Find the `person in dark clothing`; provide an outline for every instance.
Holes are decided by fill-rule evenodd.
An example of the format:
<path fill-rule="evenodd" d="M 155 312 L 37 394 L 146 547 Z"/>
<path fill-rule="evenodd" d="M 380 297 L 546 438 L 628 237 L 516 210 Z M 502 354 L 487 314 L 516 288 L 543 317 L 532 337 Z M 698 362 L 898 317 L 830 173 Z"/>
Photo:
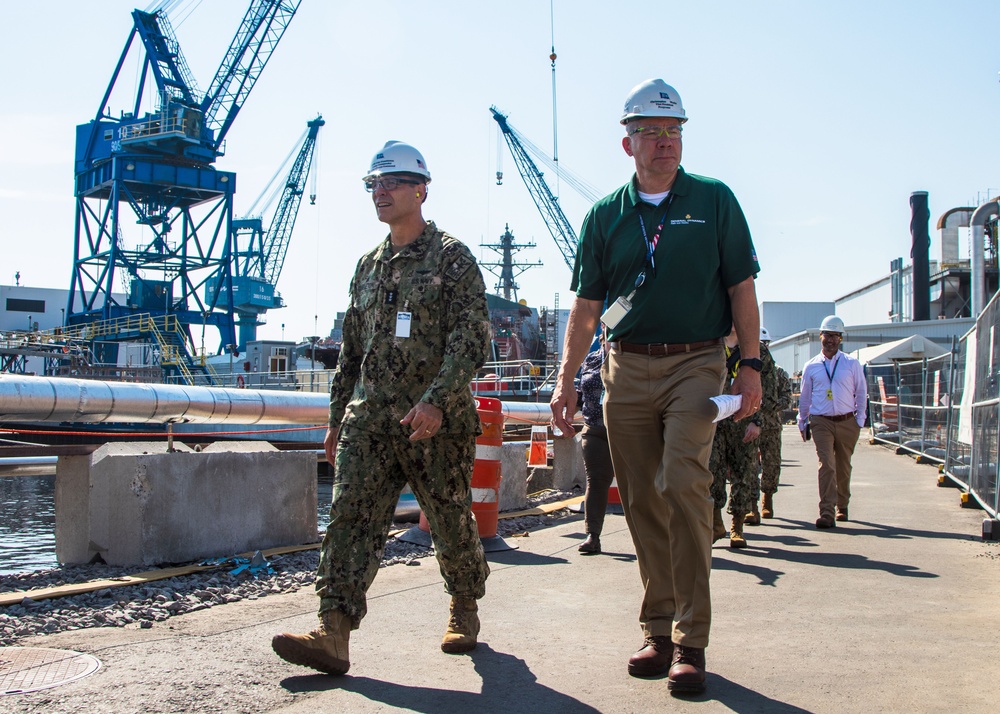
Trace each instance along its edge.
<path fill-rule="evenodd" d="M 601 376 L 601 368 L 604 358 L 604 342 L 602 338 L 600 347 L 588 354 L 583 363 L 580 378 L 581 410 L 584 420 L 584 426 L 581 433 L 582 450 L 587 484 L 584 504 L 586 540 L 577 549 L 584 554 L 601 554 L 600 538 L 608 505 L 609 489 L 614 479 L 614 473 L 603 412 L 604 388 Z"/>

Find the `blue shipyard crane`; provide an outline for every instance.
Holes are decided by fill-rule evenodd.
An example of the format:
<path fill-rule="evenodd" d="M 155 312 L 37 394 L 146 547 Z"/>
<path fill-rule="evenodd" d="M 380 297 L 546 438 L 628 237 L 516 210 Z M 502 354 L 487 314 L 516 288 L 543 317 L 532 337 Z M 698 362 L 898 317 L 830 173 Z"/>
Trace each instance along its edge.
<path fill-rule="evenodd" d="M 578 240 L 577 236 L 561 207 L 558 197 L 552 192 L 545 180 L 543 173 L 532 159 L 529 150 L 545 162 L 547 157 L 508 122 L 507 116 L 492 106 L 490 110 L 502 133 L 527 188 L 567 265 L 572 270 L 574 264 Z M 564 176 L 579 193 L 593 202 L 597 200 L 599 193 L 580 179 L 557 167 L 552 166 Z M 498 185 L 502 180 L 502 172 L 498 171 Z"/>
<path fill-rule="evenodd" d="M 295 145 L 298 150 L 290 169 L 279 188 L 273 179 L 252 206 L 245 217 L 233 220 L 232 276 L 233 302 L 238 317 L 239 339 L 237 350 L 244 353 L 247 342 L 255 340 L 257 328 L 262 323 L 262 316 L 267 310 L 284 306 L 284 302 L 276 289 L 312 164 L 319 130 L 326 122 L 319 116 L 307 123 L 307 128 Z M 264 230 L 262 216 L 277 197 L 278 203 L 269 229 Z M 310 203 L 315 203 L 315 188 L 310 195 Z M 260 211 L 255 210 L 262 203 Z"/>
<path fill-rule="evenodd" d="M 218 328 L 221 346 L 235 343 L 235 310 L 232 300 L 232 205 L 236 174 L 215 169 L 214 162 L 225 153 L 225 138 L 302 0 L 252 0 L 208 91 L 199 93 L 165 11 L 173 2 L 160 2 L 152 12 L 133 11 L 133 26 L 94 119 L 77 127 L 75 166 L 76 219 L 74 264 L 67 310 L 67 325 L 101 324 L 98 330 L 107 340 L 142 339 L 133 322 L 123 319 L 145 314 L 179 326 L 171 338 L 186 357 L 193 351 L 192 326 Z M 142 55 L 134 102 L 116 117 L 107 106 L 133 48 Z M 143 233 L 131 246 L 126 239 L 127 212 Z M 119 282 L 126 295 L 114 291 Z"/>

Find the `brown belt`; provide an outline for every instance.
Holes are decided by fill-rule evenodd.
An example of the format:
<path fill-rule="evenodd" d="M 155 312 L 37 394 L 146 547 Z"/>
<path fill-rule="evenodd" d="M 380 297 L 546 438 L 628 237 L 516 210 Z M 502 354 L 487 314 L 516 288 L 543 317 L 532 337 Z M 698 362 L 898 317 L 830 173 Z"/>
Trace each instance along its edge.
<path fill-rule="evenodd" d="M 814 415 L 831 421 L 838 422 L 853 418 L 856 416 L 852 412 L 847 414 L 834 416 L 818 415 Z"/>
<path fill-rule="evenodd" d="M 690 352 L 720 345 L 723 341 L 719 337 L 718 339 L 689 343 L 663 344 L 664 343 L 646 344 L 623 342 L 608 342 L 609 347 L 626 352 L 654 356 L 664 356 Z"/>

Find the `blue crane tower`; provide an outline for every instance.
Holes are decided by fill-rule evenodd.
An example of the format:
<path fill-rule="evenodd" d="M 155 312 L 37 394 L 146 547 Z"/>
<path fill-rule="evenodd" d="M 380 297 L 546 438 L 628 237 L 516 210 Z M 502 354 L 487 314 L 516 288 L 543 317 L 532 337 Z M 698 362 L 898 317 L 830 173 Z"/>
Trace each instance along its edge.
<path fill-rule="evenodd" d="M 302 0 L 252 0 L 208 90 L 200 94 L 163 8 L 171 3 L 162 0 L 152 12 L 132 11 L 132 29 L 94 119 L 77 127 L 75 162 L 75 253 L 67 311 L 67 328 L 85 327 L 84 334 L 111 342 L 156 337 L 163 350 L 162 366 L 189 379 L 194 349 L 193 326 L 217 328 L 221 346 L 235 343 L 235 308 L 233 296 L 232 202 L 236 187 L 236 174 L 216 169 L 215 160 L 224 155 L 226 136 Z M 142 57 L 134 103 L 113 117 L 108 104 L 136 38 Z M 126 239 L 126 227 L 140 225 L 141 236 L 132 245 Z M 156 108 L 142 113 L 145 106 Z"/>
<path fill-rule="evenodd" d="M 522 178 L 547 227 L 569 268 L 573 269 L 578 241 L 578 237 L 565 215 L 557 197 L 553 193 L 544 179 L 544 175 L 530 156 L 529 150 L 544 161 L 545 155 L 509 123 L 507 117 L 494 106 L 490 110 L 501 131 L 513 157 Z M 574 188 L 585 197 L 595 203 L 599 196 L 597 192 L 580 179 L 566 172 L 564 174 Z M 498 185 L 502 180 L 502 172 L 497 173 Z"/>
<path fill-rule="evenodd" d="M 245 352 L 247 342 L 256 339 L 257 327 L 263 323 L 262 315 L 270 309 L 284 307 L 285 303 L 276 289 L 313 159 L 319 130 L 325 123 L 321 115 L 307 123 L 306 131 L 296 144 L 299 149 L 281 188 L 280 198 L 269 229 L 264 230 L 262 216 L 253 209 L 264 199 L 263 213 L 277 195 L 269 184 L 244 218 L 233 219 L 232 274 L 233 305 L 237 315 L 238 339 L 237 352 Z M 217 289 L 213 279 L 206 288 L 206 299 Z M 218 291 L 223 294 L 228 290 L 223 283 Z M 309 198 L 315 204 L 315 190 Z"/>

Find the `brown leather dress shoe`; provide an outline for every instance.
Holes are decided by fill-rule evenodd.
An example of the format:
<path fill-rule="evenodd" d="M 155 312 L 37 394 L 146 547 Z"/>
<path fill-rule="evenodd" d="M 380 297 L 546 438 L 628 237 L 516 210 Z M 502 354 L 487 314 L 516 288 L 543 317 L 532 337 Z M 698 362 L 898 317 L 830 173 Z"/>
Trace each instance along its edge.
<path fill-rule="evenodd" d="M 668 690 L 677 693 L 701 693 L 705 687 L 705 649 L 675 645 L 672 664 L 669 669 Z"/>
<path fill-rule="evenodd" d="M 838 508 L 836 515 L 836 521 L 841 522 L 845 522 L 849 520 L 848 515 L 848 511 L 846 508 L 842 510 Z"/>
<path fill-rule="evenodd" d="M 643 647 L 631 656 L 628 662 L 628 673 L 633 676 L 640 677 L 653 677 L 667 673 L 674 658 L 675 646 L 670 637 L 664 636 L 647 636 L 644 641 Z"/>
<path fill-rule="evenodd" d="M 578 547 L 578 551 L 583 554 L 601 554 L 601 545 L 599 535 L 592 533 L 588 533 L 584 542 Z"/>
<path fill-rule="evenodd" d="M 821 516 L 815 523 L 816 528 L 821 529 L 827 529 L 834 528 L 836 524 L 833 518 L 829 516 Z"/>

